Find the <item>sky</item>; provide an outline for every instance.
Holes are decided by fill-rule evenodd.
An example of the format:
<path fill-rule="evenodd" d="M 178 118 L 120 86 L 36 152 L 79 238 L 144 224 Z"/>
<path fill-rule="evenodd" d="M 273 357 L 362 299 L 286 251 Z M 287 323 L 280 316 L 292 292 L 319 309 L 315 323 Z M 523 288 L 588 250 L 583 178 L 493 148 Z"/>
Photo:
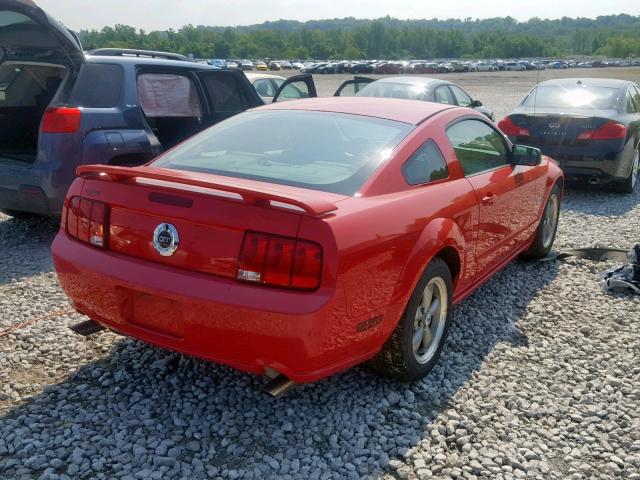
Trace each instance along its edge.
<path fill-rule="evenodd" d="M 101 28 L 106 25 L 125 24 L 149 31 L 156 30 L 176 29 L 187 24 L 225 26 L 249 25 L 277 19 L 304 20 L 348 17 L 365 18 L 376 18 L 388 15 L 397 18 L 485 18 L 511 16 L 519 20 L 526 20 L 532 17 L 550 18 L 571 17 L 591 17 L 621 13 L 640 15 L 640 3 L 636 0 L 537 0 L 533 1 L 499 0 L 261 0 L 80 0 L 36 0 L 39 6 L 73 30 Z"/>

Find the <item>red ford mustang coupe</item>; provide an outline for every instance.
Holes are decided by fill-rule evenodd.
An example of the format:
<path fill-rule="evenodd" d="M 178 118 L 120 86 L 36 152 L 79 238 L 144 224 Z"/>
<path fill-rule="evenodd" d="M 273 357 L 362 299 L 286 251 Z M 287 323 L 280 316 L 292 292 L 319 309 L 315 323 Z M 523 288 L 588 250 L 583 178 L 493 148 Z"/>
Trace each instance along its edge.
<path fill-rule="evenodd" d="M 406 100 L 356 97 L 310 99 L 273 104 L 240 114 L 206 130 L 142 167 L 82 166 L 66 198 L 60 231 L 53 244 L 53 255 L 60 282 L 77 310 L 107 328 L 163 347 L 257 373 L 276 372 L 290 382 L 313 381 L 368 360 L 375 370 L 402 380 L 418 380 L 435 365 L 445 341 L 453 307 L 518 255 L 534 258 L 547 256 L 556 235 L 563 181 L 560 168 L 534 148 L 512 145 L 483 114 L 461 107 Z"/>

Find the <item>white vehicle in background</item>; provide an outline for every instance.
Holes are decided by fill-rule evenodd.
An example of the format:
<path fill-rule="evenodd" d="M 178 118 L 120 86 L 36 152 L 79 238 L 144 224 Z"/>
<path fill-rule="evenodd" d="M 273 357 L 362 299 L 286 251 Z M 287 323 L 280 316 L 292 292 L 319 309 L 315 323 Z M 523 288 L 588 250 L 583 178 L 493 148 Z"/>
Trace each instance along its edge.
<path fill-rule="evenodd" d="M 227 62 L 227 69 L 238 69 L 239 67 L 238 63 L 230 61 L 231 62 Z"/>
<path fill-rule="evenodd" d="M 300 69 L 304 68 L 304 67 L 303 63 L 299 62 L 293 62 L 292 64 L 292 68 L 300 70 Z"/>
<path fill-rule="evenodd" d="M 480 61 L 479 62 L 475 62 L 472 66 L 472 71 L 483 72 L 487 72 L 498 71 L 498 65 L 492 62 Z"/>
<path fill-rule="evenodd" d="M 504 70 L 507 71 L 525 71 L 526 67 L 522 64 L 517 62 L 508 62 L 504 63 Z"/>
<path fill-rule="evenodd" d="M 255 68 L 255 66 L 253 62 L 249 61 L 242 61 L 240 65 L 240 68 L 244 71 L 250 70 L 254 70 Z"/>

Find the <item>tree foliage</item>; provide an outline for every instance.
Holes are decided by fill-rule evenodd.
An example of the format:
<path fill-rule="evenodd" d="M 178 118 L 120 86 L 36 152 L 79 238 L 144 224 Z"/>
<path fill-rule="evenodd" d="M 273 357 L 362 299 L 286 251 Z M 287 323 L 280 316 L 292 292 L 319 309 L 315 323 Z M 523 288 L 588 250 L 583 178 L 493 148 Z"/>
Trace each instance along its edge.
<path fill-rule="evenodd" d="M 191 54 L 200 58 L 237 58 L 356 59 L 360 58 L 381 59 L 409 58 L 416 59 L 445 58 L 505 58 L 572 55 L 603 55 L 619 58 L 640 56 L 640 16 L 622 15 L 601 16 L 595 19 L 565 17 L 555 20 L 533 18 L 526 22 L 519 22 L 510 17 L 488 19 L 402 20 L 386 17 L 374 20 L 361 20 L 350 18 L 301 22 L 284 20 L 243 27 L 229 28 L 187 25 L 177 30 L 149 33 L 123 24 L 90 31 L 84 30 L 78 33 L 85 48 L 112 47 L 151 49 Z"/>

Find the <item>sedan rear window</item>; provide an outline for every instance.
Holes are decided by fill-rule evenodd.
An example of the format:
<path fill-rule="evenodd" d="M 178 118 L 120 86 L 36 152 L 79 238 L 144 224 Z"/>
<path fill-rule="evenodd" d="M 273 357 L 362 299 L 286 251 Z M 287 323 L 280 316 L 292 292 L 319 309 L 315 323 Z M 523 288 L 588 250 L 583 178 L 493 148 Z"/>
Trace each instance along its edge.
<path fill-rule="evenodd" d="M 614 88 L 589 86 L 574 86 L 570 87 L 562 86 L 543 86 L 536 87 L 523 101 L 523 106 L 543 108 L 595 109 L 612 109 L 616 106 L 618 94 L 618 89 Z"/>
<path fill-rule="evenodd" d="M 218 124 L 160 157 L 152 166 L 217 174 L 233 177 L 263 181 L 348 195 L 356 193 L 377 167 L 389 157 L 394 147 L 414 128 L 412 124 L 348 114 L 281 110 L 245 112 Z"/>
<path fill-rule="evenodd" d="M 425 95 L 425 90 L 423 85 L 415 85 L 403 83 L 381 82 L 373 82 L 368 85 L 359 92 L 356 96 L 395 98 L 417 100 L 423 100 Z"/>

